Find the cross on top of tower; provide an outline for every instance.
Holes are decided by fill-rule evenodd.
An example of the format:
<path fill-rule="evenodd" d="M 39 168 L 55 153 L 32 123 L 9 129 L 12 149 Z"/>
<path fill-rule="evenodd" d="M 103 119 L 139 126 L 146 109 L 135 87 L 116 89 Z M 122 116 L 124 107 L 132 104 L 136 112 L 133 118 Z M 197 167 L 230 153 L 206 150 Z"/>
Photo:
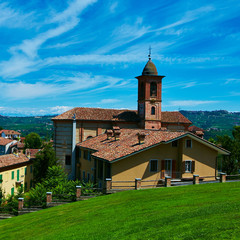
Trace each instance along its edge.
<path fill-rule="evenodd" d="M 148 54 L 149 60 L 151 60 L 151 51 L 152 49 L 150 45 L 149 48 L 149 56 Z"/>

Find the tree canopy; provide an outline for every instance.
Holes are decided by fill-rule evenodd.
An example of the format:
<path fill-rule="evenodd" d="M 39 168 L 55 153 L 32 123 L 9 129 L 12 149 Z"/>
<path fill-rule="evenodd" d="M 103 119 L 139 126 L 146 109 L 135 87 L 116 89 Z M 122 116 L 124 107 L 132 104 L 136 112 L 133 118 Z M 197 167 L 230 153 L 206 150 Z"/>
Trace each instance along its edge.
<path fill-rule="evenodd" d="M 36 133 L 32 132 L 33 133 L 28 134 L 25 139 L 25 149 L 29 148 L 32 149 L 38 149 L 42 148 L 42 141 L 40 136 Z"/>
<path fill-rule="evenodd" d="M 44 144 L 44 145 L 41 151 L 40 151 L 36 154 L 36 158 L 33 163 L 34 171 L 33 169 L 34 178 L 34 182 L 36 183 L 42 181 L 42 179 L 46 178 L 48 168 L 53 166 L 57 165 L 57 161 L 56 157 L 55 152 L 51 143 L 46 143 L 48 144 Z"/>

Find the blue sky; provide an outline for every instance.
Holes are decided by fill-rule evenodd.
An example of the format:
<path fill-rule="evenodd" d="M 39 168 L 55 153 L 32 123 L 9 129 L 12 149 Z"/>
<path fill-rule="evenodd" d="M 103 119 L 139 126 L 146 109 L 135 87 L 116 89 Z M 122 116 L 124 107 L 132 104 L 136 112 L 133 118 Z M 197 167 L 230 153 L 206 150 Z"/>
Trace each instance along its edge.
<path fill-rule="evenodd" d="M 137 81 L 135 77 L 141 74 L 147 60 L 149 44 L 152 48 L 152 59 L 156 66 L 160 75 L 165 75 L 163 82 L 163 110 L 167 111 L 180 110 L 213 110 L 224 109 L 230 111 L 240 111 L 240 0 L 210 1 L 205 0 L 197 1 L 131 0 L 127 1 L 107 0 L 73 0 L 65 1 L 53 0 L 49 1 L 37 0 L 19 0 L 17 1 L 0 1 L 0 115 L 35 115 L 58 114 L 74 107 L 89 107 L 137 109 Z"/>

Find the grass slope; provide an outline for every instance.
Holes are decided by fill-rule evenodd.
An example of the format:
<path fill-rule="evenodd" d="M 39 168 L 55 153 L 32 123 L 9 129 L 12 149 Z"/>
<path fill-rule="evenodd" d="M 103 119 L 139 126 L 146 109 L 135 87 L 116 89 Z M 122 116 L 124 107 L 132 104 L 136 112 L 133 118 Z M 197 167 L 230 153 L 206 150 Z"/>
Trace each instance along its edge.
<path fill-rule="evenodd" d="M 105 239 L 201 239 L 240 239 L 240 182 L 233 183 L 193 185 L 189 186 L 167 188 L 132 191 L 128 191 L 74 203 L 52 208 L 6 220 L 0 221 L 0 239 Z"/>

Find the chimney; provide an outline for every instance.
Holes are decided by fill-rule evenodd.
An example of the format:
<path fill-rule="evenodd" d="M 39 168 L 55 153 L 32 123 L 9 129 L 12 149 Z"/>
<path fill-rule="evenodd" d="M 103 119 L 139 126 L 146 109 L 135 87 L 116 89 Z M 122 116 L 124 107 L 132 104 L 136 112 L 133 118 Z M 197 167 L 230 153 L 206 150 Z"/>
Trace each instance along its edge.
<path fill-rule="evenodd" d="M 121 134 L 120 130 L 114 130 L 114 136 L 116 141 L 120 139 L 120 134 Z"/>
<path fill-rule="evenodd" d="M 109 129 L 106 131 L 107 137 L 108 140 L 112 138 L 113 132 L 111 129 Z"/>
<path fill-rule="evenodd" d="M 136 135 L 138 136 L 139 145 L 142 144 L 144 144 L 144 142 L 146 134 L 144 132 L 140 132 Z"/>

